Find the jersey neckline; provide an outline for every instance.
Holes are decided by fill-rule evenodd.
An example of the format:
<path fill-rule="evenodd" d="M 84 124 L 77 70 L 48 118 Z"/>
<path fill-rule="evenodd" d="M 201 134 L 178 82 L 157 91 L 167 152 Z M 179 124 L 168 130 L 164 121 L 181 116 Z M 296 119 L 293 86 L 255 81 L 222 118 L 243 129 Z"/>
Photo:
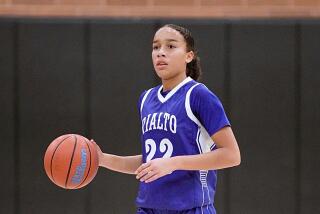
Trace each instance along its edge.
<path fill-rule="evenodd" d="M 166 102 L 171 97 L 175 94 L 176 90 L 177 91 L 183 86 L 187 83 L 193 80 L 192 79 L 191 77 L 190 77 L 188 77 L 185 79 L 176 86 L 164 97 L 163 96 L 161 93 L 162 88 L 163 90 L 163 85 L 160 86 L 158 90 L 158 93 L 157 93 L 159 101 L 162 103 Z"/>

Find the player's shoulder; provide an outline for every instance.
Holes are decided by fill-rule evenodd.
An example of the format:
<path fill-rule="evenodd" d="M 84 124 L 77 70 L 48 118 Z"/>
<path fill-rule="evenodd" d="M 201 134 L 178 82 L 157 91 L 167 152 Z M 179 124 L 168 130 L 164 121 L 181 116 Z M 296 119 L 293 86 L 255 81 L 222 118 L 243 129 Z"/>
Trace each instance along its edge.
<path fill-rule="evenodd" d="M 143 102 L 141 101 L 145 99 L 146 99 L 147 95 L 148 97 L 151 91 L 152 92 L 158 91 L 158 90 L 160 86 L 161 85 L 157 85 L 157 86 L 149 88 L 150 89 L 146 89 L 141 92 L 139 98 L 139 103 Z"/>
<path fill-rule="evenodd" d="M 211 90 L 203 83 L 197 82 L 195 80 L 194 88 L 192 90 L 191 96 L 194 97 L 201 98 L 205 98 L 210 95 L 211 96 L 217 97 L 215 93 Z"/>
<path fill-rule="evenodd" d="M 150 93 L 152 91 L 157 91 L 158 88 L 159 90 L 160 85 L 157 85 L 157 86 L 149 88 L 150 89 L 144 89 L 140 94 L 140 99 L 142 99 L 145 95 Z"/>

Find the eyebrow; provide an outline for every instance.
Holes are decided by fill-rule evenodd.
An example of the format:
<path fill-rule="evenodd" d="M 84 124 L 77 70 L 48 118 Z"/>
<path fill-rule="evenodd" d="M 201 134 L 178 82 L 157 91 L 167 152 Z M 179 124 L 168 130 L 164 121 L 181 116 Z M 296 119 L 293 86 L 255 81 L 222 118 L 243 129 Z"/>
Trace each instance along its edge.
<path fill-rule="evenodd" d="M 171 41 L 175 42 L 179 42 L 177 40 L 173 39 L 167 39 L 164 41 L 173 42 Z M 153 43 L 155 43 L 160 42 L 158 40 L 154 40 Z"/>

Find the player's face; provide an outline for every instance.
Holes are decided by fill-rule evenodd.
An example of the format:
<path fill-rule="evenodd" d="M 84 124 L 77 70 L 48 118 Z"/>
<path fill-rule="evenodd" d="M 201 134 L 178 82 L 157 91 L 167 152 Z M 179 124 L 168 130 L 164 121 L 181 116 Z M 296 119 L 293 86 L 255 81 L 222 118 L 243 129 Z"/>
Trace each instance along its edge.
<path fill-rule="evenodd" d="M 193 57 L 193 51 L 187 52 L 186 49 L 186 43 L 184 37 L 177 31 L 169 27 L 163 27 L 157 31 L 154 37 L 152 46 L 153 48 L 152 55 L 153 65 L 158 76 L 163 80 L 168 80 L 176 77 L 182 75 L 186 75 L 186 67 L 187 63 L 191 61 Z"/>

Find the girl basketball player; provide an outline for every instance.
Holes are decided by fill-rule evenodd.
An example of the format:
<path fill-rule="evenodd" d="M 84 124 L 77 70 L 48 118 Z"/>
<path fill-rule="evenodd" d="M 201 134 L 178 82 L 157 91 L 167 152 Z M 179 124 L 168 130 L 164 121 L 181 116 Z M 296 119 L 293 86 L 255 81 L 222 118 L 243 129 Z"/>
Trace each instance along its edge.
<path fill-rule="evenodd" d="M 193 38 L 188 30 L 179 26 L 170 24 L 162 27 L 155 33 L 152 46 L 152 58 L 155 71 L 161 80 L 163 84 L 145 91 L 140 97 L 139 105 L 142 135 L 141 134 L 142 154 L 134 156 L 118 156 L 101 152 L 97 145 L 100 166 L 123 173 L 135 174 L 140 183 L 139 191 L 136 200 L 137 208 L 137 214 L 215 214 L 214 201 L 217 178 L 216 170 L 235 166 L 240 164 L 240 153 L 238 145 L 220 101 L 205 85 L 196 82 L 201 72 L 199 58 L 196 54 Z"/>

